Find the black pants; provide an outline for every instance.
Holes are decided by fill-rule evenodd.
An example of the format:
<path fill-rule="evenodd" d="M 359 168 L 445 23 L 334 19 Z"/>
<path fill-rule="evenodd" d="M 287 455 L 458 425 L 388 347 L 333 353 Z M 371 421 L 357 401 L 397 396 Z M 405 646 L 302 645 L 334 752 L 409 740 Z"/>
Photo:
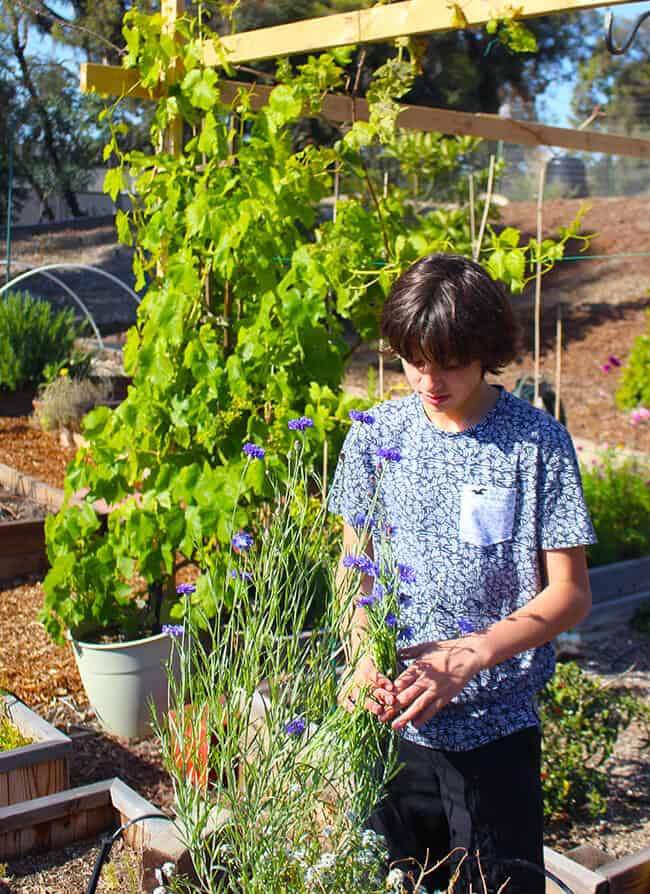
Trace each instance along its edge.
<path fill-rule="evenodd" d="M 481 894 L 487 889 L 492 894 L 510 877 L 505 894 L 544 894 L 545 880 L 541 873 L 515 862 L 522 859 L 543 868 L 543 804 L 540 773 L 541 737 L 538 728 L 528 728 L 483 746 L 464 752 L 439 751 L 401 740 L 399 762 L 404 765 L 389 785 L 387 796 L 376 809 L 369 823 L 372 829 L 386 838 L 391 868 L 398 867 L 417 880 L 419 873 L 417 865 L 430 867 L 455 849 L 459 849 L 434 873 L 427 876 L 423 883 L 426 891 L 445 890 L 451 874 L 458 868 L 459 876 L 454 890 L 455 894 L 466 894 L 470 889 Z"/>

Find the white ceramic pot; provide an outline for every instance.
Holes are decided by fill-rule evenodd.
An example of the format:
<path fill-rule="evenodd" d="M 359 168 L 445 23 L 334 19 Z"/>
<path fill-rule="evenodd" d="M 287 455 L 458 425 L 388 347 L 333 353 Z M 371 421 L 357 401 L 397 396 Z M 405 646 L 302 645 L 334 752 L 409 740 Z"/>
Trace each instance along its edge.
<path fill-rule="evenodd" d="M 151 734 L 151 701 L 159 714 L 168 711 L 169 698 L 166 666 L 171 660 L 173 643 L 172 637 L 164 632 L 147 638 L 120 643 L 98 644 L 80 641 L 69 635 L 81 678 L 88 698 L 97 715 L 98 720 L 106 731 L 126 738 L 141 738 Z"/>

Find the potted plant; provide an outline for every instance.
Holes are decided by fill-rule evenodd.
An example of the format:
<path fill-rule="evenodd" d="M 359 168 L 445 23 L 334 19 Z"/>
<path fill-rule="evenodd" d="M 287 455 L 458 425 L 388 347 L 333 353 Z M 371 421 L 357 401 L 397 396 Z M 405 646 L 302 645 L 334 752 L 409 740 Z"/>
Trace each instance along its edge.
<path fill-rule="evenodd" d="M 41 618 L 48 632 L 59 642 L 69 638 L 86 692 L 101 724 L 109 732 L 129 738 L 137 738 L 150 734 L 151 704 L 159 711 L 167 710 L 167 691 L 166 665 L 172 660 L 173 638 L 178 632 L 177 626 L 162 623 L 179 595 L 171 589 L 173 578 L 168 575 L 166 587 L 163 583 L 163 569 L 159 569 L 159 578 L 147 579 L 135 573 L 135 563 L 116 557 L 124 577 L 123 587 L 114 589 L 102 574 L 102 560 L 110 549 L 102 534 L 102 528 L 121 524 L 128 507 L 123 504 L 107 515 L 100 515 L 90 502 L 84 500 L 68 505 L 58 517 L 50 516 L 48 552 L 52 567 L 44 581 L 45 599 Z M 75 539 L 84 544 L 84 554 L 75 554 Z M 185 593 L 191 585 L 178 587 Z"/>

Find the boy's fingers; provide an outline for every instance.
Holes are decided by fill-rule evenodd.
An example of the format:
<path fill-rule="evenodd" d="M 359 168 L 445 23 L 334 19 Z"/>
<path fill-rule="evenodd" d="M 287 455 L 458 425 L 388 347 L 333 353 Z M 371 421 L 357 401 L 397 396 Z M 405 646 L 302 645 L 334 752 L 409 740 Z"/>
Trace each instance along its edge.
<path fill-rule="evenodd" d="M 431 644 L 429 642 L 417 645 L 403 648 L 398 650 L 397 655 L 398 658 L 417 658 L 429 649 Z"/>

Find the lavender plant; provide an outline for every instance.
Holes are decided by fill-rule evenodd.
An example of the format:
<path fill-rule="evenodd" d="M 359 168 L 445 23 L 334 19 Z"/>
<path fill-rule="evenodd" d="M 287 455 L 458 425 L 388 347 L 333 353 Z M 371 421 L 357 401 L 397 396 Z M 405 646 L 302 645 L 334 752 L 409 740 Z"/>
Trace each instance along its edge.
<path fill-rule="evenodd" d="M 174 890 L 256 894 L 304 894 L 349 891 L 362 894 L 404 890 L 405 873 L 393 866 L 387 882 L 384 841 L 364 826 L 390 775 L 396 771 L 393 732 L 362 707 L 363 697 L 351 714 L 338 705 L 342 634 L 362 574 L 372 574 L 375 589 L 365 602 L 369 621 L 368 646 L 377 664 L 386 672 L 395 670 L 400 585 L 409 571 L 388 558 L 377 564 L 361 553 L 344 558 L 350 573 L 334 595 L 331 554 L 324 505 L 309 495 L 319 491 L 319 483 L 305 471 L 303 437 L 310 420 L 303 418 L 288 423 L 297 436 L 271 503 L 248 531 L 233 528 L 228 575 L 224 578 L 212 573 L 196 582 L 204 591 L 198 605 L 212 597 L 215 619 L 207 634 L 196 627 L 189 604 L 195 594 L 189 586 L 182 595 L 188 607 L 183 633 L 177 640 L 182 669 L 179 682 L 171 680 L 175 710 L 158 722 L 166 762 L 174 783 L 178 822 L 192 858 L 196 880 L 174 879 Z M 315 597 L 314 580 L 325 572 L 330 598 L 316 629 L 304 629 Z M 247 463 L 273 463 L 260 446 L 249 442 L 244 448 Z M 382 536 L 390 537 L 390 529 L 384 526 Z"/>

